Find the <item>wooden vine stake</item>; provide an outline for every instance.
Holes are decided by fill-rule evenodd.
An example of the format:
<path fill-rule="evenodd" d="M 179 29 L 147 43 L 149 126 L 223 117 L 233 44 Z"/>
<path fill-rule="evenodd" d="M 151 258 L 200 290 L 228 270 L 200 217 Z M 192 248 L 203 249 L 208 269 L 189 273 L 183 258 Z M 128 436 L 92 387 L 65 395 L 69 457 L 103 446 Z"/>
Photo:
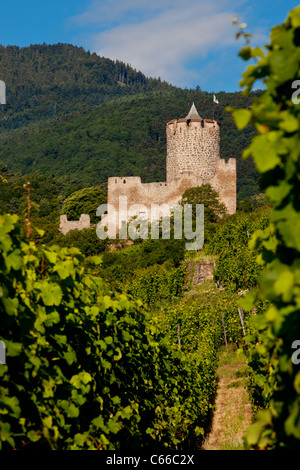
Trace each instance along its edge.
<path fill-rule="evenodd" d="M 30 220 L 31 212 L 31 207 L 32 209 L 31 203 L 30 192 L 34 189 L 30 187 L 30 182 L 26 181 L 28 182 L 23 185 L 27 192 L 27 208 L 26 227 L 26 235 L 27 239 L 29 239 L 31 235 L 31 224 Z"/>
<path fill-rule="evenodd" d="M 243 333 L 244 337 L 245 335 L 244 320 L 243 313 L 243 309 L 240 307 L 238 307 L 239 314 L 242 327 Z"/>
<path fill-rule="evenodd" d="M 180 332 L 180 324 L 178 324 L 177 327 L 177 331 L 178 343 L 179 347 L 181 347 L 181 343 Z"/>
<path fill-rule="evenodd" d="M 222 321 L 224 334 L 226 349 L 228 346 L 226 334 L 224 319 L 223 312 L 221 312 L 222 317 Z"/>

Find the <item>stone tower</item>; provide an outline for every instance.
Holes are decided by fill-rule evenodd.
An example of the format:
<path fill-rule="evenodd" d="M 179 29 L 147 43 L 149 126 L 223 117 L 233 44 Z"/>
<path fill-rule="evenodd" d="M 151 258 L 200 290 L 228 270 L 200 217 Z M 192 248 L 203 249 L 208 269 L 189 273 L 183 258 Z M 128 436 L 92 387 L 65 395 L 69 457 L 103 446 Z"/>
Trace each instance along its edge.
<path fill-rule="evenodd" d="M 188 115 L 184 118 L 170 121 L 167 125 L 166 131 L 167 137 L 167 160 L 166 164 L 167 182 L 180 178 L 190 173 L 202 180 L 203 184 L 210 182 L 216 173 L 216 164 L 220 157 L 220 138 L 219 125 L 217 121 L 201 118 L 194 104 L 193 104 Z"/>

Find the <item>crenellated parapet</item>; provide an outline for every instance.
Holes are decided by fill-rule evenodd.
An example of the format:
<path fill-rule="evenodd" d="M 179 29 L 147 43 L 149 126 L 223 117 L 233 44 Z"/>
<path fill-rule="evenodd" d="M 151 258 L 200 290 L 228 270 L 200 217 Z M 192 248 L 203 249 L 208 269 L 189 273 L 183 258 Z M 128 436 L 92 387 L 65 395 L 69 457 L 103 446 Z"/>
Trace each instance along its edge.
<path fill-rule="evenodd" d="M 90 228 L 90 216 L 87 214 L 81 214 L 80 219 L 77 221 L 70 221 L 67 219 L 67 215 L 61 215 L 60 218 L 60 225 L 59 230 L 62 234 L 66 235 L 69 231 L 78 229 L 79 230 L 85 229 L 86 228 Z"/>

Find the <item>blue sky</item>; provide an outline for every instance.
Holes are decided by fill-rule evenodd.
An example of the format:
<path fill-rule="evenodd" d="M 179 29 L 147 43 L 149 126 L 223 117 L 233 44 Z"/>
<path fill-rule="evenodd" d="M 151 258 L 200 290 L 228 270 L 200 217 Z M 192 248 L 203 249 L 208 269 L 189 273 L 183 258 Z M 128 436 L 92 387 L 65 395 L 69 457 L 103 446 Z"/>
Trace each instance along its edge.
<path fill-rule="evenodd" d="M 242 73 L 247 64 L 237 57 L 237 53 L 244 43 L 235 39 L 237 27 L 232 24 L 232 19 L 236 17 L 240 23 L 247 23 L 246 31 L 256 36 L 251 43 L 262 46 L 267 44 L 271 27 L 283 22 L 291 9 L 298 6 L 298 2 L 289 0 L 133 0 L 33 0 L 11 0 L 1 6 L 1 13 L 0 43 L 4 45 L 17 45 L 21 47 L 42 43 L 53 44 L 60 42 L 77 45 L 105 57 L 122 60 L 151 77 L 158 77 L 176 86 L 194 88 L 198 85 L 205 91 L 238 91 Z"/>

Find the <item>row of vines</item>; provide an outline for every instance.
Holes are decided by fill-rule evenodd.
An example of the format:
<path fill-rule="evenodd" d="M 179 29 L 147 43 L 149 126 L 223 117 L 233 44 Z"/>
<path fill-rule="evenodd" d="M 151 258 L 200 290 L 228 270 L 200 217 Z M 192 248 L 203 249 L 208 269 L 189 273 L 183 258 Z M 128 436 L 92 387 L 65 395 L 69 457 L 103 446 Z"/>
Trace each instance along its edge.
<path fill-rule="evenodd" d="M 146 268 L 136 270 L 133 279 L 127 287 L 128 294 L 132 295 L 135 298 L 142 299 L 143 303 L 151 307 L 155 307 L 164 302 L 170 302 L 179 296 L 184 292 L 186 280 L 186 269 L 183 264 L 177 268 L 170 266 L 168 262 L 160 266 L 156 265 Z"/>
<path fill-rule="evenodd" d="M 271 209 L 266 203 L 251 213 L 238 212 L 218 224 L 210 234 L 205 246 L 206 254 L 216 254 L 218 257 L 218 262 L 214 274 L 214 280 L 220 287 L 224 287 L 228 290 L 235 292 L 240 290 L 251 289 L 257 286 L 259 276 L 261 272 L 262 268 L 257 259 L 258 254 L 258 250 L 254 250 L 249 247 L 249 242 L 253 234 L 258 230 L 264 230 L 269 226 Z"/>
<path fill-rule="evenodd" d="M 206 421 L 212 407 L 216 385 L 214 355 L 214 349 L 186 354 L 176 345 L 172 345 L 159 329 L 156 321 L 139 300 L 133 300 L 121 293 L 112 293 L 97 273 L 102 259 L 94 257 L 87 261 L 77 248 L 37 246 L 20 235 L 17 216 L 3 214 L 0 218 L 0 337 L 6 347 L 6 364 L 0 364 L 0 444 L 2 449 L 119 449 L 178 449 L 195 446 L 203 435 Z"/>
<path fill-rule="evenodd" d="M 248 43 L 240 52 L 240 56 L 247 61 L 251 59 L 254 63 L 246 68 L 240 85 L 244 88 L 243 94 L 248 95 L 259 79 L 263 81 L 265 89 L 260 98 L 255 99 L 251 109 L 230 109 L 238 128 L 242 129 L 251 124 L 255 126 L 257 134 L 244 154 L 244 158 L 252 157 L 260 175 L 260 185 L 272 207 L 269 226 L 255 231 L 249 245 L 252 252 L 258 256 L 256 260 L 261 268 L 256 286 L 252 284 L 250 293 L 243 299 L 241 305 L 248 309 L 261 307 L 260 315 L 253 316 L 249 324 L 250 330 L 245 343 L 245 351 L 247 355 L 250 374 L 249 392 L 255 415 L 253 424 L 249 427 L 247 435 L 247 447 L 253 449 L 276 450 L 298 450 L 300 446 L 300 371 L 296 348 L 300 343 L 300 323 L 299 319 L 300 291 L 300 188 L 299 184 L 300 164 L 300 106 L 298 96 L 300 72 L 300 6 L 290 12 L 285 22 L 272 29 L 267 49 L 253 48 Z"/>

